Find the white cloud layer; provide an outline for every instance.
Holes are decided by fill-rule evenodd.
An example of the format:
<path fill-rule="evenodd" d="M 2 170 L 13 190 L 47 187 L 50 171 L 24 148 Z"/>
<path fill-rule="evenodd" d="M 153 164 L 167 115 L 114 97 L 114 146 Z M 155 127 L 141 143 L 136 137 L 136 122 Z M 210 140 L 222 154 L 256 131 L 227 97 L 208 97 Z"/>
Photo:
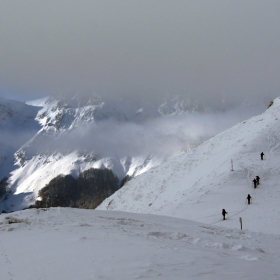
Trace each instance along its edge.
<path fill-rule="evenodd" d="M 111 119 L 92 124 L 81 124 L 74 129 L 63 133 L 56 137 L 48 134 L 37 137 L 28 150 L 32 153 L 30 155 L 37 153 L 52 153 L 56 151 L 68 153 L 75 150 L 84 151 L 87 153 L 94 151 L 97 155 L 108 157 L 115 157 L 119 159 L 126 156 L 145 156 L 154 155 L 162 158 L 166 158 L 187 150 L 218 133 L 245 119 L 253 114 L 252 110 L 233 109 L 226 112 L 214 113 L 185 113 L 157 118 L 140 123 L 128 122 L 121 122 Z"/>

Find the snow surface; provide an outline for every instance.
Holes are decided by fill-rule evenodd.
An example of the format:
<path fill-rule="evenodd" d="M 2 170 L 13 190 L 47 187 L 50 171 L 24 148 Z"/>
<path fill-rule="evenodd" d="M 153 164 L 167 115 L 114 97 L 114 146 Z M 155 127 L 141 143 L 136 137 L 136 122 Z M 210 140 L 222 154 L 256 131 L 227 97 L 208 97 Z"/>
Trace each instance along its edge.
<path fill-rule="evenodd" d="M 130 181 L 100 206 L 100 210 L 86 210 L 66 208 L 31 209 L 0 215 L 0 247 L 1 279 L 17 280 L 42 279 L 46 280 L 63 279 L 112 279 L 116 280 L 135 279 L 261 279 L 280 279 L 280 252 L 279 205 L 280 191 L 278 187 L 279 177 L 279 140 L 280 98 L 263 114 L 241 123 L 226 131 L 217 135 L 189 152 L 172 158 Z M 33 189 L 18 190 L 13 197 L 15 205 L 24 205 L 26 199 L 34 194 Z M 252 188 L 252 180 L 257 174 L 261 177 L 261 183 L 256 190 Z M 20 167 L 30 174 L 35 174 L 37 169 L 27 165 Z M 225 221 L 221 221 L 221 211 L 223 207 L 230 213 Z M 252 205 L 246 205 L 246 197 L 249 192 L 253 198 Z M 55 160 L 50 159 L 53 172 L 56 172 Z M 265 152 L 265 159 L 261 162 L 259 153 Z M 243 221 L 243 230 L 240 229 L 239 216 Z M 35 158 L 34 166 L 44 159 Z M 32 182 L 25 181 L 24 185 L 31 186 Z M 20 176 L 13 176 L 19 180 L 25 180 Z M 233 159 L 233 171 L 231 171 L 231 159 Z M 115 211 L 103 211 L 109 209 Z"/>
<path fill-rule="evenodd" d="M 1 234 L 0 247 L 1 279 L 18 280 L 42 279 L 46 280 L 65 279 L 106 279 L 110 280 L 143 279 L 214 279 L 280 279 L 280 236 L 225 228 L 169 217 L 128 213 L 113 211 L 85 210 L 65 208 L 51 208 L 49 209 L 31 209 L 8 214 L 1 214 L 0 219 L 0 230 Z"/>
<path fill-rule="evenodd" d="M 243 220 L 243 227 L 250 230 L 265 233 L 280 234 L 280 209 L 279 204 L 280 198 L 279 179 L 280 168 L 279 164 L 280 148 L 280 98 L 276 98 L 272 106 L 262 114 L 240 123 L 205 142 L 188 152 L 172 158 L 130 181 L 125 186 L 103 202 L 98 208 L 102 210 L 108 209 L 138 213 L 156 214 L 181 218 L 202 222 L 211 225 L 220 225 L 230 228 L 238 228 L 240 216 Z M 256 175 L 260 176 L 260 185 L 255 190 L 252 185 L 252 180 Z M 222 221 L 221 211 L 224 207 L 228 213 L 227 221 Z M 252 204 L 248 206 L 246 198 L 249 193 L 252 197 Z M 259 159 L 262 151 L 265 155 L 264 160 Z M 231 171 L 231 160 L 233 160 L 233 171 Z"/>

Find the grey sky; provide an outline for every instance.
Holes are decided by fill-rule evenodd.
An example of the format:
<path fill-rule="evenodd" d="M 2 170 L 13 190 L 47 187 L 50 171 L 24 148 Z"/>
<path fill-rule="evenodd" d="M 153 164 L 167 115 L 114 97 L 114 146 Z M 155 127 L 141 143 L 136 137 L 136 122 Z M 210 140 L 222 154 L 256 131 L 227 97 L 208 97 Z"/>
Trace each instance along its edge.
<path fill-rule="evenodd" d="M 1 0 L 0 5 L 0 95 L 4 96 L 11 93 L 23 95 L 30 99 L 42 95 L 63 92 L 82 92 L 86 91 L 109 95 L 156 96 L 163 96 L 167 94 L 179 94 L 211 100 L 224 98 L 228 101 L 235 101 L 243 98 L 266 96 L 270 98 L 279 96 L 280 82 L 280 0 L 236 0 L 232 1 L 224 0 L 105 0 L 41 0 Z"/>

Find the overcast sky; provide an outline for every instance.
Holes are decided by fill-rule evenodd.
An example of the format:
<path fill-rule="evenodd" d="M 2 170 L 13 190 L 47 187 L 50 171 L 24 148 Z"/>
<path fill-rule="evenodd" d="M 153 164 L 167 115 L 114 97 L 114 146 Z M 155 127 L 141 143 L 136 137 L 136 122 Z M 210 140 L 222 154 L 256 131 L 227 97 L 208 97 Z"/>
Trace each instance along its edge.
<path fill-rule="evenodd" d="M 270 98 L 280 96 L 280 0 L 204 0 L 75 0 L 50 0 L 46 1 L 32 0 L 1 0 L 0 5 L 0 96 L 12 95 L 25 100 L 60 92 L 92 92 L 114 96 L 122 95 L 141 96 L 164 96 L 168 94 L 180 94 L 206 100 L 224 99 L 229 102 L 246 98 L 266 96 Z"/>

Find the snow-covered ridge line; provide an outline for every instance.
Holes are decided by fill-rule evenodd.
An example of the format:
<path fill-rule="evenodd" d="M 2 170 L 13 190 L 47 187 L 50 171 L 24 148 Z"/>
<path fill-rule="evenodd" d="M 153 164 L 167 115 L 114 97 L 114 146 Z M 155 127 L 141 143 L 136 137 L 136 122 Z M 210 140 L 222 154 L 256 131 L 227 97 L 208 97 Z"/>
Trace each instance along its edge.
<path fill-rule="evenodd" d="M 242 215 L 246 228 L 253 230 L 279 234 L 280 209 L 279 205 L 280 191 L 277 187 L 280 177 L 279 173 L 280 139 L 279 133 L 280 129 L 280 97 L 274 100 L 273 105 L 262 114 L 240 123 L 206 141 L 197 147 L 186 153 L 171 159 L 139 176 L 126 184 L 123 188 L 104 201 L 98 209 L 118 210 L 139 213 L 149 213 L 184 218 L 211 224 L 222 224 L 226 227 L 239 227 L 238 217 Z M 256 189 L 252 188 L 252 180 L 257 175 L 261 177 L 261 185 Z M 221 211 L 225 207 L 229 214 L 229 219 L 225 222 L 221 222 Z M 248 192 L 253 197 L 251 206 L 247 206 L 246 199 Z M 262 151 L 265 155 L 264 161 L 259 158 Z M 233 171 L 231 171 L 231 159 L 233 163 Z"/>

